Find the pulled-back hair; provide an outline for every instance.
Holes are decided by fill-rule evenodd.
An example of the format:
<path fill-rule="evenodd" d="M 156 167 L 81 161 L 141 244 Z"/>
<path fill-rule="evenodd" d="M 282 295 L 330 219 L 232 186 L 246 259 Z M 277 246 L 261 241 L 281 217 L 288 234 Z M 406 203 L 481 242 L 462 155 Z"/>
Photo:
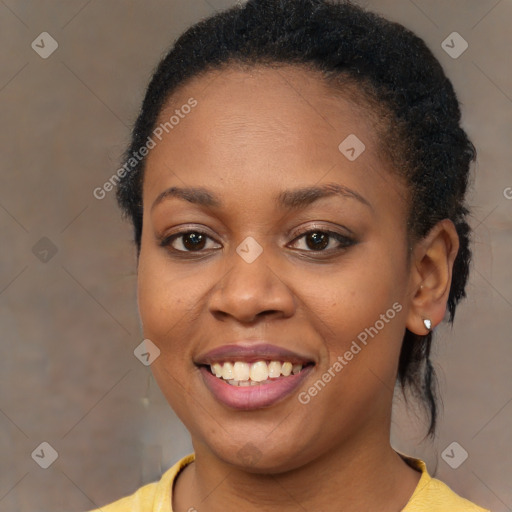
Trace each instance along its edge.
<path fill-rule="evenodd" d="M 449 322 L 453 323 L 457 304 L 464 297 L 471 256 L 465 197 L 471 161 L 475 159 L 476 151 L 460 124 L 460 109 L 453 87 L 436 58 L 421 39 L 398 23 L 391 22 L 349 2 L 330 3 L 324 0 L 249 0 L 246 4 L 233 7 L 199 22 L 182 34 L 158 66 L 151 79 L 125 155 L 125 162 L 144 145 L 154 129 L 160 112 L 175 91 L 189 80 L 210 71 L 238 65 L 249 66 L 290 64 L 320 71 L 328 84 L 343 94 L 343 85 L 357 87 L 364 103 L 385 120 L 379 134 L 394 172 L 403 178 L 409 192 L 407 227 L 409 246 L 424 237 L 438 221 L 447 218 L 454 222 L 459 238 L 459 249 L 454 265 L 448 302 Z M 430 414 L 429 435 L 434 435 L 437 416 L 435 372 L 430 360 L 433 333 L 418 335 L 405 329 L 399 361 L 397 381 L 404 392 L 408 389 L 423 402 Z M 130 218 L 134 228 L 134 239 L 139 255 L 142 235 L 142 188 L 145 159 L 131 159 L 132 167 L 122 178 L 117 189 L 117 200 L 125 215 Z"/>

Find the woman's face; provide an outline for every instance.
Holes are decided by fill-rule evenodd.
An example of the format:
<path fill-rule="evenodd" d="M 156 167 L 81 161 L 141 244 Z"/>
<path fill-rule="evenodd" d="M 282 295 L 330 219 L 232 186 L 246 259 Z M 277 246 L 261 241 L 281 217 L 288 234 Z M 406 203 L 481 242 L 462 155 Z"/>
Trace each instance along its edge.
<path fill-rule="evenodd" d="M 379 150 L 379 141 L 368 112 L 331 92 L 317 76 L 288 65 L 279 69 L 228 70 L 211 72 L 186 84 L 161 114 L 159 122 L 173 121 L 158 135 L 148 157 L 143 190 L 143 231 L 138 273 L 138 300 L 145 336 L 161 350 L 151 368 L 165 396 L 192 435 L 195 450 L 254 471 L 276 472 L 294 468 L 357 440 L 388 442 L 391 401 L 411 290 L 407 260 L 405 187 L 390 171 Z"/>

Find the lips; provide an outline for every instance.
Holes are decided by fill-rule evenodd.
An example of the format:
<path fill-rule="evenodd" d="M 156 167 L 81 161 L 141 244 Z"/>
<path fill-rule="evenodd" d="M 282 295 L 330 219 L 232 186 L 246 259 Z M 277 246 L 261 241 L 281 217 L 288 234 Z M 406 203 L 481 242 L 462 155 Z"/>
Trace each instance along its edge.
<path fill-rule="evenodd" d="M 218 347 L 196 358 L 194 362 L 198 365 L 210 365 L 216 363 L 222 363 L 226 361 L 241 361 L 249 363 L 253 363 L 260 360 L 269 361 L 277 360 L 278 361 L 288 361 L 295 365 L 298 364 L 306 365 L 313 362 L 312 359 L 281 347 L 267 343 L 241 342 L 235 344 L 231 344 Z"/>
<path fill-rule="evenodd" d="M 196 358 L 194 362 L 200 369 L 203 381 L 216 400 L 228 407 L 240 410 L 251 410 L 269 407 L 285 399 L 295 391 L 312 370 L 315 364 L 314 360 L 309 357 L 272 344 L 252 340 L 239 342 L 218 347 Z M 294 372 L 288 371 L 266 374 L 257 378 L 252 370 L 256 367 L 267 367 L 293 368 Z M 236 371 L 232 374 L 228 371 L 230 367 L 252 368 L 249 373 Z"/>

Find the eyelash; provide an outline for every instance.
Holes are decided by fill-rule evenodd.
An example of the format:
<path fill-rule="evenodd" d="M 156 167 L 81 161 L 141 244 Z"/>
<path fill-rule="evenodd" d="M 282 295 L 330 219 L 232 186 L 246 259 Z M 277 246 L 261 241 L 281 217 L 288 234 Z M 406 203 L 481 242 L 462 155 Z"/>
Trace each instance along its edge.
<path fill-rule="evenodd" d="M 314 233 L 328 235 L 330 239 L 333 238 L 339 242 L 340 246 L 333 249 L 309 250 L 299 250 L 302 252 L 319 254 L 324 253 L 330 254 L 341 251 L 357 243 L 354 239 L 333 231 L 327 229 L 313 228 L 298 234 L 291 242 L 295 242 L 308 235 Z M 184 250 L 180 250 L 170 247 L 173 241 L 190 234 L 202 235 L 211 240 L 214 240 L 205 232 L 200 230 L 190 229 L 172 234 L 164 237 L 159 240 L 159 245 L 168 249 L 172 252 L 178 255 L 181 253 L 191 255 L 196 254 L 201 255 L 208 250 L 203 249 L 196 251 Z"/>

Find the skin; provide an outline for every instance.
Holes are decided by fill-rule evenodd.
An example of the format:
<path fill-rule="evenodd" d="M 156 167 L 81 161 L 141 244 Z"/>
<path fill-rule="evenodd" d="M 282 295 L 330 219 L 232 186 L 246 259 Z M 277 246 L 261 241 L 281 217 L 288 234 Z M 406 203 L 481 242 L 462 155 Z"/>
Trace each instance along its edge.
<path fill-rule="evenodd" d="M 162 351 L 151 367 L 160 388 L 191 434 L 196 460 L 182 471 L 173 492 L 173 509 L 271 511 L 312 510 L 356 512 L 375 510 L 395 512 L 405 506 L 421 475 L 406 464 L 390 446 L 391 405 L 401 343 L 405 329 L 425 335 L 424 317 L 436 326 L 444 317 L 459 238 L 451 221 L 443 220 L 409 252 L 406 233 L 407 189 L 381 153 L 375 120 L 367 110 L 329 89 L 317 74 L 292 65 L 278 68 L 222 69 L 191 80 L 173 95 L 160 117 L 163 122 L 192 96 L 199 104 L 149 153 L 143 185 L 143 233 L 138 268 L 138 303 L 144 334 Z M 230 409 L 215 400 L 192 361 L 200 354 L 242 338 L 259 338 L 309 356 L 316 365 L 299 391 L 306 390 L 346 352 L 359 333 L 376 322 L 397 301 L 403 308 L 306 406 L 298 401 L 296 392 L 271 407 L 247 412 Z M 332 195 L 296 211 L 279 208 L 274 198 L 283 190 L 332 182 L 350 188 L 365 198 L 371 207 L 351 198 Z M 200 206 L 179 198 L 168 198 L 151 209 L 157 196 L 170 186 L 203 186 L 217 195 L 223 204 L 218 208 Z M 357 241 L 344 248 L 331 236 L 328 247 L 319 251 L 303 232 L 329 229 Z M 176 238 L 169 247 L 160 247 L 158 239 L 181 230 L 204 232 L 209 236 L 198 257 L 187 237 Z M 349 161 L 337 147 L 349 134 L 356 134 L 367 148 L 355 161 Z M 249 235 L 262 246 L 263 253 L 250 265 L 237 254 L 236 247 Z M 251 463 L 241 456 L 244 448 L 258 454 Z"/>

